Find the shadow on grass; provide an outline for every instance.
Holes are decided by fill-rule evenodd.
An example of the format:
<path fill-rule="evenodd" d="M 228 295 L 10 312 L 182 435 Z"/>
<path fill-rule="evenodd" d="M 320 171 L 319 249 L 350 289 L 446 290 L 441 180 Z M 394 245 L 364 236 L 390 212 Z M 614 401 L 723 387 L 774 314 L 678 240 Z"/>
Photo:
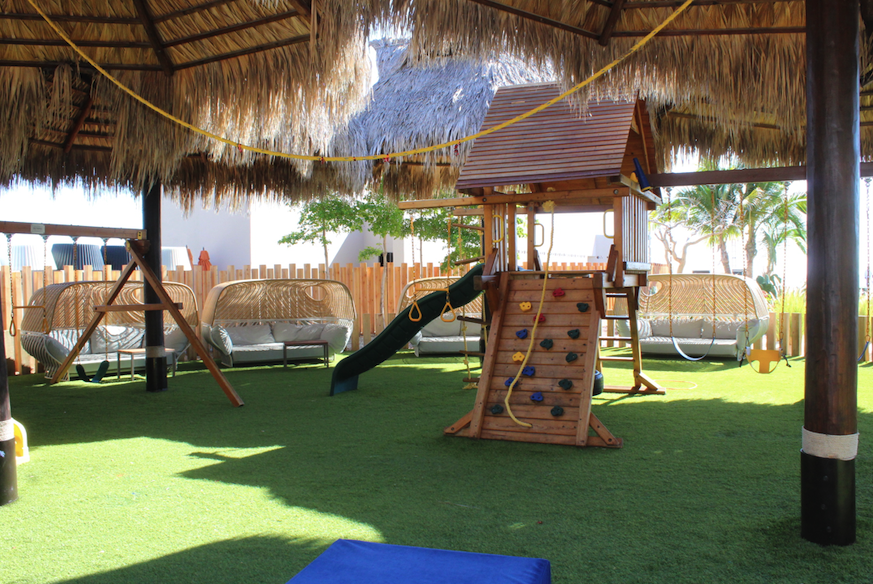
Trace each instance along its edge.
<path fill-rule="evenodd" d="M 42 446 L 147 437 L 192 445 L 188 456 L 207 462 L 180 475 L 198 481 L 265 488 L 288 507 L 310 509 L 374 526 L 388 543 L 546 558 L 552 562 L 556 582 L 600 581 L 605 582 L 860 582 L 873 573 L 872 488 L 869 480 L 858 480 L 859 543 L 850 548 L 820 548 L 799 539 L 799 457 L 803 367 L 789 368 L 765 378 L 718 362 L 678 364 L 674 361 L 647 361 L 647 370 L 684 376 L 700 384 L 699 390 L 620 399 L 610 396 L 595 401 L 595 412 L 612 432 L 626 441 L 623 450 L 586 449 L 444 437 L 440 431 L 471 408 L 475 392 L 462 390 L 463 367 L 455 360 L 412 360 L 402 356 L 361 377 L 360 391 L 327 398 L 330 371 L 320 367 L 246 369 L 225 372 L 248 404 L 242 409 L 231 408 L 206 372 L 182 372 L 167 394 L 145 394 L 142 382 L 89 387 L 85 384 L 48 387 L 13 381 L 13 414 L 27 425 L 37 457 Z M 204 546 L 139 565 L 79 580 L 84 582 L 159 581 L 139 576 L 189 562 L 194 566 L 224 561 L 221 554 L 268 555 L 263 564 L 244 566 L 245 575 L 223 581 L 285 581 L 318 554 L 309 543 L 297 548 L 293 541 L 255 538 Z M 755 403 L 752 398 L 772 385 L 788 384 L 788 403 Z M 267 451 L 243 457 L 226 457 L 222 448 L 274 447 Z M 869 447 L 858 456 L 858 477 L 871 474 Z M 861 413 L 858 424 L 862 435 L 873 431 L 873 415 Z M 194 568 L 182 568 L 181 581 L 197 581 Z M 283 565 L 275 555 L 295 556 Z M 286 564 L 296 570 L 278 575 Z"/>

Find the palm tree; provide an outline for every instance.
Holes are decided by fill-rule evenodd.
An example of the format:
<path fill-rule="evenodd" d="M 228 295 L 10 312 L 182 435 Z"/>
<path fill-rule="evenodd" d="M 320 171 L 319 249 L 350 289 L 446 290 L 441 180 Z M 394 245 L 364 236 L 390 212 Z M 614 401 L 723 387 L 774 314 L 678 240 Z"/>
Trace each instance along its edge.
<path fill-rule="evenodd" d="M 778 247 L 788 241 L 792 241 L 798 245 L 802 251 L 806 253 L 805 243 L 807 234 L 806 227 L 807 199 L 806 193 L 788 194 L 787 199 L 781 199 L 773 206 L 772 211 L 762 226 L 763 232 L 763 241 L 767 255 L 767 263 L 766 274 L 772 274 L 776 268 Z"/>

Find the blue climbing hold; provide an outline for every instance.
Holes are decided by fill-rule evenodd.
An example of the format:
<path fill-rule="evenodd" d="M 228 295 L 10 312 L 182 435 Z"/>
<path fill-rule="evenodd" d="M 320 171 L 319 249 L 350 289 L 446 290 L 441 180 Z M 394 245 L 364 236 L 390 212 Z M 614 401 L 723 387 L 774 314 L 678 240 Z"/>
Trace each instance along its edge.
<path fill-rule="evenodd" d="M 535 368 L 532 366 L 525 366 L 522 371 L 523 375 L 530 376 L 534 376 L 535 374 Z"/>
<path fill-rule="evenodd" d="M 516 335 L 519 339 L 523 339 L 527 338 L 528 334 L 528 330 L 526 329 L 522 329 L 518 331 L 517 330 Z"/>
<path fill-rule="evenodd" d="M 542 402 L 544 398 L 542 392 L 534 392 L 530 397 L 531 401 L 538 402 Z"/>
<path fill-rule="evenodd" d="M 505 380 L 505 385 L 506 387 L 510 387 L 511 386 L 513 381 L 516 378 L 512 377 L 510 377 Z M 516 383 L 516 387 L 518 384 L 519 383 Z"/>

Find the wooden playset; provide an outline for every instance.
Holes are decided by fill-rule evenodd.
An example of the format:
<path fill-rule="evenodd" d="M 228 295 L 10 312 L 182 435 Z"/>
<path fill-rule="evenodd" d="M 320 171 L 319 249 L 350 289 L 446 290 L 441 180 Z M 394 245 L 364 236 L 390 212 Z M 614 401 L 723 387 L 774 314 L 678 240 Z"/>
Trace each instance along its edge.
<path fill-rule="evenodd" d="M 466 197 L 400 203 L 405 210 L 443 206 L 476 208 L 454 210 L 457 215 L 481 215 L 486 262 L 480 285 L 487 298 L 486 324 L 489 331 L 474 409 L 444 431 L 448 434 L 478 438 L 586 446 L 621 447 L 623 441 L 612 434 L 591 411 L 596 378 L 604 360 L 632 362 L 632 384 L 603 386 L 605 392 L 663 394 L 665 390 L 643 373 L 636 319 L 640 288 L 644 286 L 650 266 L 648 252 L 648 212 L 661 201 L 656 194 L 642 190 L 637 179 L 654 170 L 653 144 L 644 102 L 593 103 L 582 117 L 563 101 L 505 129 L 478 139 L 455 187 Z M 550 273 L 541 266 L 536 243 L 536 214 L 550 208 L 552 213 L 613 212 L 614 238 L 605 270 Z M 492 127 L 552 98 L 560 93 L 555 85 L 539 84 L 504 88 L 497 92 L 482 128 Z M 516 218 L 526 216 L 528 270 L 520 270 L 517 261 Z M 629 320 L 630 337 L 600 336 L 603 319 Z M 600 341 L 625 341 L 632 347 L 632 357 L 600 356 Z M 609 302 L 627 302 L 625 316 L 606 315 Z M 505 190 L 511 184 L 516 192 Z"/>

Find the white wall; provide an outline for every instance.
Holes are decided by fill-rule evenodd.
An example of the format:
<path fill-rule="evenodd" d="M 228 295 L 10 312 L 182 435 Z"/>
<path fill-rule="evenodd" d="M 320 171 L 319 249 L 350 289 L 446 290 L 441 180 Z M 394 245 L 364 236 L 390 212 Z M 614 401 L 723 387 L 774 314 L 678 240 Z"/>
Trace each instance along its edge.
<path fill-rule="evenodd" d="M 238 267 L 251 263 L 252 252 L 251 247 L 251 227 L 249 217 L 245 214 L 235 214 L 224 210 L 218 211 L 195 208 L 186 216 L 177 204 L 164 196 L 162 210 L 162 247 L 181 247 L 186 246 L 190 249 L 196 265 L 201 250 L 205 248 L 209 254 L 211 263 L 221 270 L 226 269 L 229 264 Z"/>

